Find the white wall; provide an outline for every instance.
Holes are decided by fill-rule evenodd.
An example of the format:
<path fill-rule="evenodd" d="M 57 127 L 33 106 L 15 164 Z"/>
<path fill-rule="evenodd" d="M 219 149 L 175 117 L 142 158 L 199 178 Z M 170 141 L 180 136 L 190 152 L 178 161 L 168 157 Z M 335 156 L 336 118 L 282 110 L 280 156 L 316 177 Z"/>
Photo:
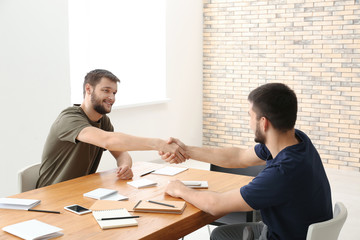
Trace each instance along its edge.
<path fill-rule="evenodd" d="M 30 164 L 40 161 L 43 145 L 50 126 L 60 111 L 70 105 L 70 91 L 68 45 L 67 6 L 67 0 L 34 0 L 30 1 L 22 0 L 0 0 L 0 70 L 2 114 L 0 120 L 1 133 L 0 188 L 0 197 L 9 196 L 17 193 L 17 171 Z M 192 145 L 201 145 L 202 138 L 202 0 L 172 0 L 167 2 L 167 87 L 168 95 L 171 99 L 170 103 L 126 109 L 113 110 L 110 116 L 116 130 L 134 135 L 164 138 L 175 136 Z M 131 152 L 134 161 L 144 161 L 157 159 L 159 155 L 155 152 Z M 115 167 L 115 162 L 106 152 L 98 170 L 103 170 Z"/>

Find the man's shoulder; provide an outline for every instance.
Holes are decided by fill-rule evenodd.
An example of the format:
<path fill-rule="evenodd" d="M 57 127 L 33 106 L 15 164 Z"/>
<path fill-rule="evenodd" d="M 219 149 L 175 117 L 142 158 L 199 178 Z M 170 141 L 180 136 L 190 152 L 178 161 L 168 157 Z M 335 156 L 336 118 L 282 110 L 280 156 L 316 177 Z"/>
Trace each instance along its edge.
<path fill-rule="evenodd" d="M 83 116 L 85 117 L 84 113 L 81 108 L 80 106 L 76 105 L 72 106 L 66 108 L 62 111 L 61 112 L 59 115 L 60 116 Z"/>

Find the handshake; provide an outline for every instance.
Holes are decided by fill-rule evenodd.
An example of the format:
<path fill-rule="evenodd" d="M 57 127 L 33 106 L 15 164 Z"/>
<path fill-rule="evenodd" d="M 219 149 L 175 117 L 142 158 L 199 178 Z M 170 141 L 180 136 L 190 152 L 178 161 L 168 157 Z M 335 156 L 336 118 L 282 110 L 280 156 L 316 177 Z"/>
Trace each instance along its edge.
<path fill-rule="evenodd" d="M 187 146 L 179 140 L 175 138 L 170 138 L 165 146 L 163 146 L 162 150 L 159 151 L 159 154 L 163 160 L 172 164 L 174 163 L 177 164 L 185 162 L 186 160 L 190 158 L 190 157 L 187 151 L 188 151 Z"/>

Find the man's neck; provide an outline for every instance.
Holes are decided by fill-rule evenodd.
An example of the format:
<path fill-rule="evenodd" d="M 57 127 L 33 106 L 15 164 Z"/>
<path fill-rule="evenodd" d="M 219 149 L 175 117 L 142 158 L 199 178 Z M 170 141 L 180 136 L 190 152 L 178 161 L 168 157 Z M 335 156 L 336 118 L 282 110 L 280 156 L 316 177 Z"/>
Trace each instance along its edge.
<path fill-rule="evenodd" d="M 104 115 L 97 113 L 94 109 L 90 104 L 86 104 L 85 100 L 80 106 L 83 110 L 87 116 L 91 121 L 95 122 L 99 121 L 102 117 Z"/>
<path fill-rule="evenodd" d="M 299 143 L 299 140 L 296 138 L 295 133 L 295 129 L 293 129 L 286 132 L 281 132 L 273 130 L 274 131 L 269 132 L 266 143 L 265 144 L 271 153 L 274 159 L 276 157 L 278 153 L 287 147 L 295 145 Z"/>

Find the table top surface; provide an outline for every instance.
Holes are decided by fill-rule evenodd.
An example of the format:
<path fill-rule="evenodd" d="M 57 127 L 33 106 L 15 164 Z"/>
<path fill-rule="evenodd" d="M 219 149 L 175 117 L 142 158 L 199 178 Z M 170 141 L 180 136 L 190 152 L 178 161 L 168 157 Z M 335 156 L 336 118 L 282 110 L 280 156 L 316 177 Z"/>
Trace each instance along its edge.
<path fill-rule="evenodd" d="M 178 239 L 198 229 L 215 220 L 216 218 L 200 210 L 189 203 L 182 214 L 150 213 L 135 213 L 141 217 L 137 219 L 139 226 L 102 230 L 97 223 L 92 214 L 78 215 L 65 210 L 64 207 L 73 204 L 77 204 L 90 208 L 97 200 L 82 196 L 83 194 L 100 187 L 118 190 L 119 193 L 128 197 L 130 201 L 136 201 L 149 199 L 161 201 L 162 200 L 184 200 L 171 197 L 163 193 L 170 179 L 174 179 L 194 181 L 208 181 L 209 186 L 208 190 L 222 192 L 241 187 L 251 181 L 253 177 L 188 168 L 189 169 L 174 176 L 167 176 L 150 174 L 140 178 L 140 174 L 169 165 L 144 162 L 135 162 L 133 168 L 134 176 L 132 180 L 119 180 L 116 176 L 116 169 L 97 173 L 41 188 L 11 196 L 15 198 L 36 199 L 41 200 L 40 204 L 34 208 L 61 212 L 61 214 L 56 214 L 36 212 L 31 212 L 20 210 L 0 209 L 0 228 L 23 221 L 34 219 L 50 224 L 63 229 L 64 236 L 57 238 L 58 239 Z M 137 189 L 127 184 L 128 181 L 136 180 L 142 178 L 150 179 L 158 183 L 155 187 Z M 20 239 L 1 230 L 0 233 L 0 239 Z M 176 167 L 183 167 L 179 165 L 170 165 Z"/>

